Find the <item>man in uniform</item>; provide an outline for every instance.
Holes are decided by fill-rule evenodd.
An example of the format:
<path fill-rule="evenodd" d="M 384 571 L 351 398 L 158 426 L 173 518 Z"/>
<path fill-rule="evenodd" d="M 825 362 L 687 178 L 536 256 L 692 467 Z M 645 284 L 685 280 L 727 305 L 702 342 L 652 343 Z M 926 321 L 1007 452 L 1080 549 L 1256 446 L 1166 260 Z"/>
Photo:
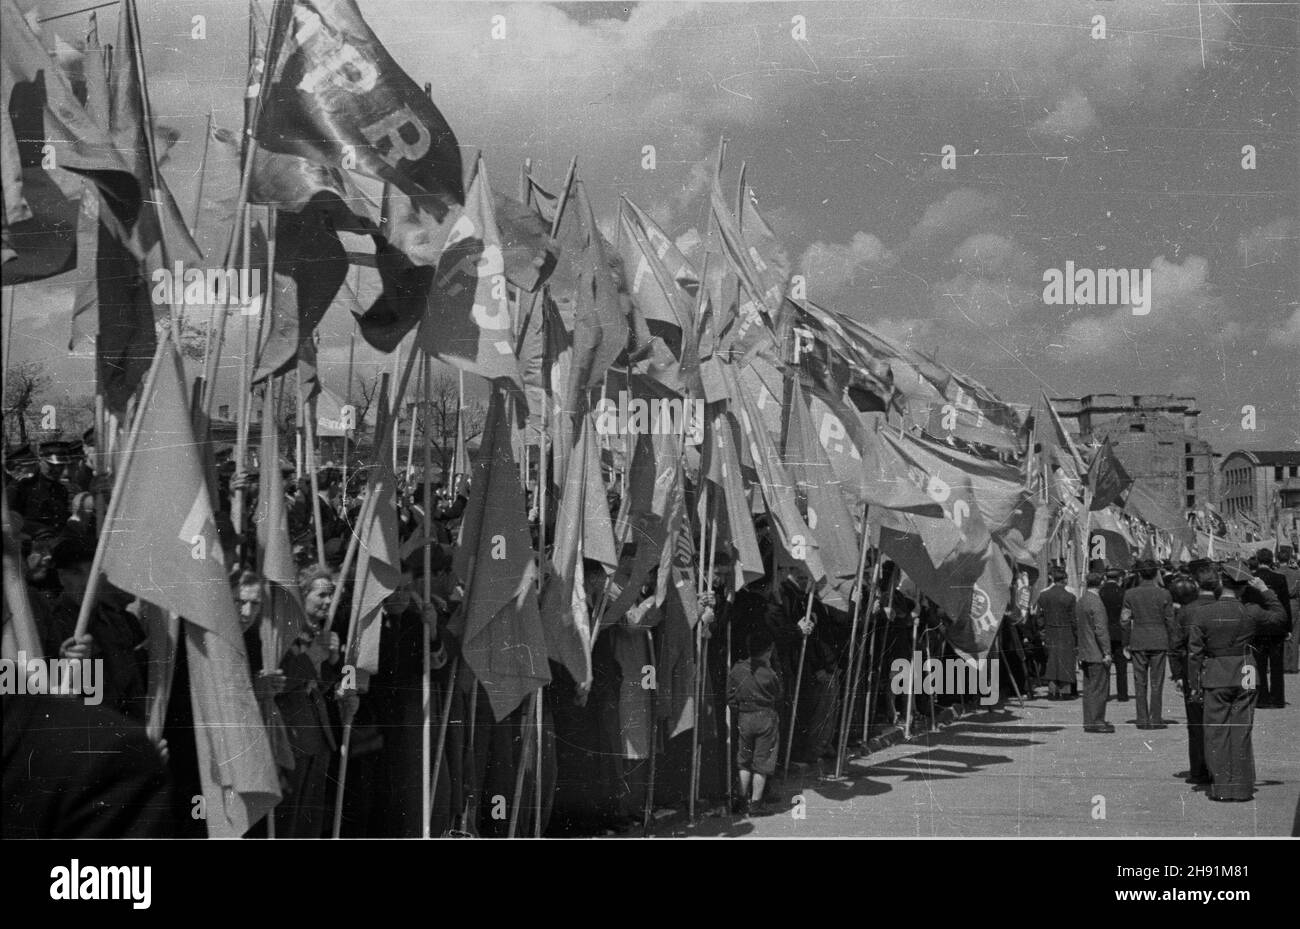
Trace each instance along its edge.
<path fill-rule="evenodd" d="M 1245 802 L 1253 799 L 1255 770 L 1252 741 L 1253 714 L 1256 697 L 1253 640 L 1258 633 L 1275 634 L 1284 627 L 1286 615 L 1275 593 L 1260 579 L 1251 575 L 1243 564 L 1226 564 L 1222 570 L 1223 590 L 1217 602 L 1196 609 L 1188 629 L 1189 682 L 1204 703 L 1205 758 L 1213 780 L 1207 792 L 1211 800 Z M 1243 604 L 1238 596 L 1247 587 L 1255 589 L 1265 605 Z"/>
<path fill-rule="evenodd" d="M 1184 595 L 1180 587 L 1172 592 L 1175 602 L 1175 624 L 1171 635 L 1169 659 L 1171 674 L 1183 698 L 1187 717 L 1189 766 L 1185 779 L 1188 784 L 1207 785 L 1212 781 L 1205 759 L 1205 740 L 1203 726 L 1203 702 L 1193 698 L 1194 687 L 1188 682 L 1188 629 L 1197 611 L 1217 602 L 1220 585 L 1219 570 L 1209 559 L 1199 558 L 1192 561 L 1189 567 L 1196 589 Z"/>
<path fill-rule="evenodd" d="M 1085 577 L 1086 589 L 1076 603 L 1076 646 L 1084 677 L 1083 712 L 1085 733 L 1115 733 L 1115 727 L 1105 721 L 1105 709 L 1109 691 L 1110 639 L 1105 607 L 1097 592 L 1104 578 L 1100 573 L 1091 572 Z"/>
<path fill-rule="evenodd" d="M 1168 591 L 1156 584 L 1159 568 L 1153 560 L 1145 559 L 1138 564 L 1139 585 L 1125 592 L 1121 614 L 1121 626 L 1128 656 L 1133 663 L 1138 728 L 1143 730 L 1166 728 L 1162 715 L 1162 696 L 1170 634 L 1173 627 L 1173 601 Z"/>
<path fill-rule="evenodd" d="M 37 471 L 6 486 L 7 502 L 11 510 L 22 517 L 25 532 L 35 541 L 51 541 L 59 535 L 70 514 L 68 489 L 65 483 L 65 469 L 73 460 L 69 443 L 58 441 L 49 441 L 40 443 L 38 467 Z"/>
<path fill-rule="evenodd" d="M 1286 577 L 1274 569 L 1273 552 L 1267 548 L 1260 548 L 1257 553 L 1258 568 L 1254 573 L 1278 598 L 1286 615 L 1285 626 L 1277 633 L 1257 633 L 1256 646 L 1259 657 L 1259 690 L 1257 707 L 1261 709 L 1281 708 L 1285 706 L 1283 668 L 1283 648 L 1286 637 L 1292 631 L 1293 619 L 1291 614 L 1290 593 Z"/>
<path fill-rule="evenodd" d="M 1040 594 L 1037 605 L 1038 622 L 1047 652 L 1044 674 L 1047 684 L 1049 700 L 1069 699 L 1070 690 L 1076 679 L 1077 669 L 1075 649 L 1075 617 L 1076 597 L 1065 588 L 1066 572 L 1061 567 L 1053 567 L 1049 573 L 1051 586 Z"/>
<path fill-rule="evenodd" d="M 1123 577 L 1123 570 L 1112 568 L 1105 571 L 1105 580 L 1099 589 L 1098 594 L 1106 610 L 1110 653 L 1114 664 L 1116 683 L 1116 698 L 1118 702 L 1127 702 L 1129 698 L 1128 689 L 1128 662 L 1124 654 L 1122 627 L 1120 621 L 1123 603 L 1124 591 L 1120 583 Z"/>

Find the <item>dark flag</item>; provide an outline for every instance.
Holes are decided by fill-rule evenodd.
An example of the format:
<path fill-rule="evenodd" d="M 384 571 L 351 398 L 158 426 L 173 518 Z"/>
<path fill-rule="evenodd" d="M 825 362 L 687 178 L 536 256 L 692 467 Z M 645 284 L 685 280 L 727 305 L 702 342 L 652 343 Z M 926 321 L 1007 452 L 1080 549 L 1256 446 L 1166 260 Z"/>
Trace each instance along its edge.
<path fill-rule="evenodd" d="M 418 85 L 399 67 L 362 18 L 354 0 L 281 0 L 275 11 L 270 45 L 272 66 L 253 135 L 267 150 L 298 156 L 333 167 L 343 165 L 394 185 L 439 221 L 453 207 L 464 202 L 461 158 L 456 138 L 440 112 Z"/>
<path fill-rule="evenodd" d="M 1123 506 L 1126 495 L 1133 482 L 1115 455 L 1109 439 L 1107 437 L 1095 454 L 1088 468 L 1088 481 L 1092 496 L 1090 509 L 1094 511 L 1102 510 L 1113 503 Z"/>
<path fill-rule="evenodd" d="M 54 166 L 85 176 L 107 197 L 119 216 L 134 220 L 141 206 L 141 186 L 113 145 L 105 128 L 95 122 L 77 101 L 69 81 L 44 49 L 39 37 L 13 0 L 3 0 L 0 6 L 0 168 L 3 172 L 3 260 L 5 285 L 40 279 L 70 268 L 77 231 L 76 209 L 51 175 L 42 146 L 49 145 Z"/>

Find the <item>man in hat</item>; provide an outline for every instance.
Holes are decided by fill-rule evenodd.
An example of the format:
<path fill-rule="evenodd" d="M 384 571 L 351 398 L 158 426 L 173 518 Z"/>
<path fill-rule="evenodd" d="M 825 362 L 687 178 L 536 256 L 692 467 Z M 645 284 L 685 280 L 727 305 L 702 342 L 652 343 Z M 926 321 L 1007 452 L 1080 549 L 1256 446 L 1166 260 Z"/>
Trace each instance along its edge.
<path fill-rule="evenodd" d="M 47 441 L 40 444 L 37 469 L 29 475 L 6 486 L 7 502 L 11 510 L 23 518 L 25 530 L 33 540 L 50 540 L 59 535 L 70 513 L 68 488 L 65 483 L 65 470 L 74 458 L 69 442 Z"/>
<path fill-rule="evenodd" d="M 1181 587 L 1172 594 L 1175 600 L 1175 622 L 1170 644 L 1170 673 L 1183 697 L 1187 721 L 1189 767 L 1184 777 L 1188 784 L 1205 785 L 1212 781 L 1205 760 L 1205 741 L 1203 725 L 1203 701 L 1194 697 L 1195 687 L 1188 682 L 1188 630 L 1197 612 L 1216 603 L 1221 585 L 1219 572 L 1215 563 L 1205 558 L 1197 558 L 1188 565 L 1196 588 L 1190 598 L 1184 596 Z"/>
<path fill-rule="evenodd" d="M 1115 669 L 1116 691 L 1117 702 L 1125 702 L 1129 701 L 1128 686 L 1128 661 L 1124 654 L 1123 635 L 1120 621 L 1123 605 L 1124 591 L 1120 583 L 1123 577 L 1123 571 L 1117 568 L 1110 568 L 1105 571 L 1105 579 L 1098 590 L 1098 594 L 1106 610 L 1110 652 Z"/>
<path fill-rule="evenodd" d="M 1204 700 L 1205 759 L 1212 781 L 1207 792 L 1211 800 L 1244 802 L 1253 799 L 1255 770 L 1252 742 L 1253 715 L 1256 697 L 1253 640 L 1258 633 L 1275 634 L 1284 627 L 1286 615 L 1275 593 L 1239 563 L 1225 564 L 1221 571 L 1223 589 L 1217 601 L 1196 610 L 1188 629 L 1188 678 L 1194 697 Z M 1263 599 L 1263 606 L 1243 603 L 1239 596 L 1249 586 Z"/>
<path fill-rule="evenodd" d="M 1285 706 L 1283 668 L 1283 649 L 1286 636 L 1292 632 L 1294 619 L 1291 613 L 1290 594 L 1287 577 L 1275 570 L 1273 552 L 1268 548 L 1260 548 L 1255 555 L 1258 565 L 1253 572 L 1278 598 L 1286 615 L 1285 627 L 1277 634 L 1259 633 L 1256 638 L 1256 648 L 1259 654 L 1259 690 L 1257 707 L 1261 709 L 1281 708 Z"/>
<path fill-rule="evenodd" d="M 1075 633 L 1076 597 L 1065 588 L 1066 571 L 1056 565 L 1048 572 L 1052 585 L 1040 594 L 1037 604 L 1038 626 L 1046 647 L 1047 656 L 1043 675 L 1047 682 L 1049 700 L 1069 699 L 1071 687 L 1075 683 L 1077 671 Z"/>
<path fill-rule="evenodd" d="M 1137 717 L 1137 727 L 1144 730 L 1166 728 L 1162 715 L 1162 697 L 1170 635 L 1174 626 L 1173 603 L 1170 593 L 1155 582 L 1159 569 L 1154 560 L 1144 559 L 1138 565 L 1139 585 L 1125 592 L 1121 614 L 1121 627 L 1128 656 L 1133 664 Z"/>

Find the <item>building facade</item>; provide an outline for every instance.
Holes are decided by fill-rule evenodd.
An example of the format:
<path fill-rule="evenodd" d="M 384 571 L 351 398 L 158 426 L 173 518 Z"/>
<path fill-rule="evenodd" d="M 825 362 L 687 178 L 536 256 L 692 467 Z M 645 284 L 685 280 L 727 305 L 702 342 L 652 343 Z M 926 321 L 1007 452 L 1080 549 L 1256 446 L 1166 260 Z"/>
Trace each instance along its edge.
<path fill-rule="evenodd" d="M 1247 519 L 1254 522 L 1265 532 L 1270 531 L 1279 518 L 1300 512 L 1300 451 L 1262 451 L 1234 450 L 1223 459 L 1220 478 L 1221 494 L 1220 510 L 1225 519 Z M 1288 525 L 1291 519 L 1282 519 Z"/>
<path fill-rule="evenodd" d="M 1186 512 L 1216 501 L 1217 457 L 1211 446 L 1197 435 L 1199 410 L 1193 398 L 1164 395 L 1130 395 L 1095 394 L 1077 398 L 1052 398 L 1052 404 L 1067 425 L 1076 428 L 1079 439 L 1085 444 L 1099 443 L 1108 438 L 1116 455 L 1129 475 L 1147 491 L 1175 512 Z"/>

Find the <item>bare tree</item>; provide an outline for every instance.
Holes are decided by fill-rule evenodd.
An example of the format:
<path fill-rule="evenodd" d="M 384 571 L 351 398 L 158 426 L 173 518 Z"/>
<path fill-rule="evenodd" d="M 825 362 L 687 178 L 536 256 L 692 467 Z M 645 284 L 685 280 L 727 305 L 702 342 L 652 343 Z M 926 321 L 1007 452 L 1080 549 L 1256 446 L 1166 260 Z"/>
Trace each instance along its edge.
<path fill-rule="evenodd" d="M 47 372 L 43 362 L 32 360 L 13 365 L 5 372 L 4 389 L 4 426 L 7 438 L 11 417 L 15 422 L 21 444 L 29 442 L 29 420 L 38 398 L 53 384 L 53 379 Z"/>
<path fill-rule="evenodd" d="M 443 373 L 430 382 L 428 407 L 421 409 L 423 405 L 418 399 L 408 402 L 408 408 L 419 411 L 416 420 L 416 433 L 422 440 L 427 431 L 444 473 L 449 475 L 455 451 L 458 415 L 464 439 L 467 444 L 482 434 L 486 417 L 486 410 L 479 403 L 467 403 L 461 407 L 458 377 Z"/>

